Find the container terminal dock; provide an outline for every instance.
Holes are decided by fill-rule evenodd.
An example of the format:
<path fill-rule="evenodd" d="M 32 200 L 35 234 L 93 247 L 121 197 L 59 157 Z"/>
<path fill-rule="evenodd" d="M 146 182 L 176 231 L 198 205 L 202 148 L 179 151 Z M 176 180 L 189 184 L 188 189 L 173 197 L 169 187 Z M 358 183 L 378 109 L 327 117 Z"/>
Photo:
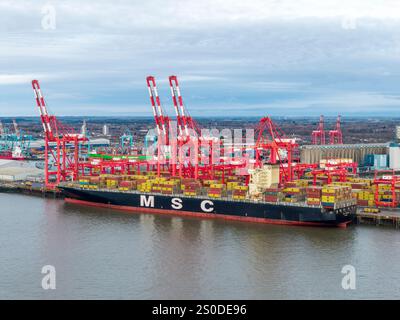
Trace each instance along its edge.
<path fill-rule="evenodd" d="M 172 214 L 276 224 L 323 226 L 345 226 L 351 223 L 400 226 L 400 126 L 393 129 L 393 140 L 383 143 L 346 143 L 341 115 L 328 130 L 323 115 L 310 133 L 310 143 L 304 143 L 293 135 L 287 136 L 271 117 L 267 116 L 260 119 L 254 128 L 254 140 L 234 142 L 221 132 L 213 133 L 190 116 L 182 97 L 177 76 L 169 76 L 168 81 L 171 91 L 171 103 L 175 118 L 168 116 L 158 94 L 155 76 L 148 76 L 145 81 L 149 94 L 154 129 L 143 136 L 141 141 L 127 130 L 116 139 L 110 139 L 109 129 L 105 124 L 101 135 L 94 137 L 88 131 L 86 121 L 79 131 L 60 123 L 56 116 L 50 115 L 38 80 L 33 80 L 32 85 L 43 131 L 39 137 L 27 134 L 13 121 L 13 134 L 1 124 L 0 149 L 0 191 L 5 192 L 17 192 L 59 198 L 76 205 L 100 206 L 135 212 Z"/>

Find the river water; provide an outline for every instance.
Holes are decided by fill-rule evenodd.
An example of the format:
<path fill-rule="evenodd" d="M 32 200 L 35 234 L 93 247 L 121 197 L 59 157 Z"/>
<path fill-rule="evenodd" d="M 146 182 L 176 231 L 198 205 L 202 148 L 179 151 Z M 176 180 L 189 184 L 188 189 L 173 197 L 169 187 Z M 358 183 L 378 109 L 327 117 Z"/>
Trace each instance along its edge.
<path fill-rule="evenodd" d="M 92 208 L 65 203 L 61 200 L 46 199 L 16 194 L 0 194 L 0 299 L 284 299 L 353 299 L 357 298 L 400 299 L 400 231 L 389 227 L 357 226 L 341 229 L 264 225 L 249 223 L 143 214 L 129 214 L 106 209 Z M 41 283 L 44 276 L 41 272 L 44 265 L 53 265 L 56 271 L 56 289 L 44 290 Z M 342 285 L 342 267 L 351 264 L 355 269 L 355 289 L 343 290 Z"/>

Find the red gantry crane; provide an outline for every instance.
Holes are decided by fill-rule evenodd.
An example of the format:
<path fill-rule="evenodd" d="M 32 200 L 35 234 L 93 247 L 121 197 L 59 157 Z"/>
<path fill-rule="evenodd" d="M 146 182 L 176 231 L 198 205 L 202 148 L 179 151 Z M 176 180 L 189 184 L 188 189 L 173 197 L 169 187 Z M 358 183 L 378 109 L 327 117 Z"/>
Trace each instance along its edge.
<path fill-rule="evenodd" d="M 156 84 L 155 77 L 153 76 L 148 76 L 146 79 L 151 103 L 154 117 L 156 125 L 157 135 L 157 154 L 156 158 L 157 164 L 157 175 L 160 176 L 161 172 L 161 166 L 163 166 L 169 162 L 168 159 L 171 155 L 174 157 L 175 153 L 171 148 L 171 143 L 174 144 L 174 139 L 170 139 L 170 135 L 172 130 L 170 121 L 169 117 L 164 115 Z M 173 158 L 173 163 L 175 161 Z"/>
<path fill-rule="evenodd" d="M 324 116 L 322 115 L 321 114 L 320 119 L 317 129 L 312 131 L 312 144 L 315 145 L 319 144 L 324 145 L 326 142 L 325 138 L 324 121 Z"/>
<path fill-rule="evenodd" d="M 178 133 L 177 137 L 179 166 L 178 166 L 180 178 L 186 173 L 183 171 L 189 171 L 185 174 L 198 179 L 199 173 L 199 162 L 200 146 L 199 144 L 202 139 L 201 130 L 198 125 L 188 113 L 185 107 L 179 86 L 177 76 L 171 75 L 169 79 L 170 88 L 177 121 Z M 172 175 L 176 175 L 174 171 Z"/>
<path fill-rule="evenodd" d="M 176 115 L 178 130 L 178 147 L 179 177 L 183 176 L 197 178 L 201 177 L 207 179 L 213 179 L 216 171 L 220 171 L 222 175 L 222 182 L 225 178 L 225 172 L 231 173 L 235 169 L 244 167 L 246 161 L 239 161 L 226 156 L 226 148 L 232 148 L 232 146 L 220 146 L 223 142 L 220 138 L 215 136 L 210 132 L 203 131 L 196 121 L 190 115 L 183 101 L 177 76 L 173 75 L 169 77 L 169 81 L 173 103 Z"/>
<path fill-rule="evenodd" d="M 386 207 L 390 207 L 394 208 L 398 206 L 400 200 L 397 195 L 396 189 L 400 187 L 400 176 L 396 175 L 394 170 L 376 170 L 374 176 L 375 198 L 375 202 L 376 206 Z M 390 188 L 381 188 L 386 186 Z"/>
<path fill-rule="evenodd" d="M 341 128 L 341 117 L 342 116 L 338 115 L 335 128 L 334 130 L 330 130 L 329 132 L 330 144 L 343 144 L 343 138 Z"/>
<path fill-rule="evenodd" d="M 213 179 L 216 171 L 221 171 L 223 181 L 225 172 L 231 172 L 237 168 L 243 168 L 245 161 L 231 161 L 227 160 L 220 154 L 216 155 L 217 151 L 221 151 L 221 139 L 208 132 L 204 134 L 198 124 L 189 114 L 183 101 L 177 76 L 173 75 L 169 77 L 169 82 L 173 104 L 176 116 L 177 127 L 175 128 L 171 119 L 164 115 L 157 89 L 155 79 L 152 75 L 147 77 L 147 82 L 152 108 L 157 129 L 158 142 L 157 143 L 157 154 L 154 158 L 157 165 L 157 174 L 160 176 L 162 167 L 170 172 L 172 176 L 176 176 L 190 178 L 196 178 Z"/>
<path fill-rule="evenodd" d="M 270 164 L 279 164 L 280 168 L 280 182 L 283 183 L 293 180 L 293 152 L 298 146 L 294 139 L 287 139 L 284 134 L 273 122 L 270 117 L 263 117 L 260 121 L 256 130 L 256 146 L 255 144 L 256 167 L 261 167 L 264 161 Z M 269 157 L 266 160 L 265 157 Z"/>
<path fill-rule="evenodd" d="M 61 181 L 75 180 L 78 175 L 79 149 L 80 143 L 87 141 L 87 139 L 84 135 L 75 133 L 73 129 L 63 126 L 54 115 L 50 115 L 43 95 L 38 80 L 33 80 L 32 85 L 44 132 L 45 148 L 45 181 L 46 187 L 53 188 L 58 185 Z M 69 152 L 68 148 L 73 148 L 73 153 Z M 49 169 L 51 165 L 53 169 Z"/>
<path fill-rule="evenodd" d="M 357 173 L 358 163 L 356 162 L 342 162 L 332 159 L 327 162 L 323 168 L 314 167 L 311 171 L 312 176 L 313 174 L 313 183 L 314 187 L 317 183 L 318 176 L 325 176 L 327 179 L 327 184 L 333 183 L 333 177 L 338 177 L 339 181 L 343 182 L 347 181 L 348 175 L 353 175 Z"/>

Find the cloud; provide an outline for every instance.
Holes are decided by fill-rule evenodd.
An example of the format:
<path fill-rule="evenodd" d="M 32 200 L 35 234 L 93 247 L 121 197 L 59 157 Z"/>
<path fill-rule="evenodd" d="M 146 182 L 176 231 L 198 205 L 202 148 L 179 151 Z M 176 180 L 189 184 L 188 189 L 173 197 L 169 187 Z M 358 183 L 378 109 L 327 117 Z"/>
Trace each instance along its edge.
<path fill-rule="evenodd" d="M 32 97 L 29 82 L 32 78 L 41 79 L 43 91 L 57 111 L 64 114 L 80 114 L 86 112 L 109 114 L 118 112 L 151 114 L 147 108 L 131 107 L 147 105 L 148 99 L 145 78 L 149 73 L 157 77 L 161 97 L 165 105 L 171 104 L 167 79 L 170 74 L 178 75 L 185 101 L 193 115 L 226 111 L 229 106 L 238 106 L 237 114 L 264 113 L 263 106 L 276 106 L 276 110 L 284 114 L 312 106 L 335 112 L 337 103 L 346 111 L 358 101 L 369 111 L 376 110 L 374 103 L 391 108 L 396 106 L 400 76 L 400 2 L 389 0 L 348 0 L 345 5 L 338 1 L 331 0 L 265 1 L 214 0 L 196 1 L 160 0 L 143 2 L 125 0 L 86 2 L 75 0 L 44 1 L 4 0 L 0 2 L 0 69 L 0 84 L 7 85 L 7 102 L 22 107 L 30 105 Z M 41 24 L 43 18 L 42 7 L 49 4 L 56 9 L 56 30 L 43 30 Z"/>
<path fill-rule="evenodd" d="M 381 116 L 396 116 L 400 116 L 400 95 L 394 96 L 387 95 L 371 92 L 331 92 L 327 91 L 316 96 L 310 95 L 302 99 L 281 99 L 273 101 L 260 102 L 249 104 L 235 102 L 227 104 L 222 103 L 214 104 L 202 105 L 203 110 L 218 116 L 225 115 L 240 116 L 243 110 L 247 110 L 245 115 L 250 116 L 276 115 L 297 116 L 317 116 L 322 112 L 327 115 L 345 114 L 355 116 L 360 116 L 374 114 L 378 114 Z M 281 112 L 285 109 L 285 113 Z"/>
<path fill-rule="evenodd" d="M 299 91 L 310 90 L 310 83 L 302 82 L 295 82 L 273 81 L 257 81 L 251 82 L 245 83 L 246 84 L 241 83 L 240 85 L 246 85 L 247 87 L 252 89 L 256 91 L 267 92 L 269 91 L 274 92 L 292 92 Z"/>
<path fill-rule="evenodd" d="M 125 28 L 138 27 L 143 29 L 152 28 L 170 28 L 177 29 L 208 28 L 218 26 L 226 26 L 230 24 L 242 24 L 247 25 L 253 22 L 264 22 L 273 20 L 311 18 L 340 18 L 347 17 L 380 19 L 399 18 L 400 4 L 397 0 L 348 0 L 344 6 L 341 1 L 333 0 L 320 1 L 316 0 L 254 0 L 247 2 L 239 0 L 214 0 L 192 1 L 162 0 L 143 1 L 119 0 L 111 2 L 106 0 L 98 0 L 95 5 L 90 2 L 84 2 L 77 0 L 60 0 L 56 2 L 23 0 L 18 1 L 4 0 L 0 4 L 1 11 L 7 14 L 25 18 L 40 16 L 42 8 L 46 5 L 52 5 L 57 9 L 57 14 L 60 18 L 60 28 L 64 25 L 69 28 L 74 27 L 79 30 L 86 30 L 92 28 L 102 28 L 109 30 L 116 28 Z M 15 17 L 11 16 L 5 21 L 11 21 Z M 29 18 L 27 23 L 31 23 L 33 19 Z"/>
<path fill-rule="evenodd" d="M 0 85 L 7 85 L 26 84 L 30 84 L 31 81 L 37 77 L 41 78 L 42 79 L 49 79 L 54 78 L 54 76 L 43 74 L 0 74 Z"/>

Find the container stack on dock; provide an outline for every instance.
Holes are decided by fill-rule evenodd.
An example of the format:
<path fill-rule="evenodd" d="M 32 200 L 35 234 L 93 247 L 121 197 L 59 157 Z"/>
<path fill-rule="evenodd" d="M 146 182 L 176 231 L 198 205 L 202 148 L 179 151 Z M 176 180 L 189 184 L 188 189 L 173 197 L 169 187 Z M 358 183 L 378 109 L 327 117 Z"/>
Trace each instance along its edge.
<path fill-rule="evenodd" d="M 393 195 L 392 190 L 390 185 L 374 185 L 372 189 L 373 189 L 373 194 L 375 194 L 375 190 L 377 189 L 378 193 L 378 200 L 382 202 L 388 202 L 388 203 L 393 201 Z M 400 203 L 400 186 L 396 186 L 394 195 L 396 203 Z"/>
<path fill-rule="evenodd" d="M 374 198 L 375 198 L 373 191 L 368 189 L 362 189 L 357 192 L 357 204 L 360 206 L 373 206 L 375 202 Z"/>

